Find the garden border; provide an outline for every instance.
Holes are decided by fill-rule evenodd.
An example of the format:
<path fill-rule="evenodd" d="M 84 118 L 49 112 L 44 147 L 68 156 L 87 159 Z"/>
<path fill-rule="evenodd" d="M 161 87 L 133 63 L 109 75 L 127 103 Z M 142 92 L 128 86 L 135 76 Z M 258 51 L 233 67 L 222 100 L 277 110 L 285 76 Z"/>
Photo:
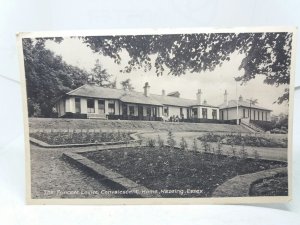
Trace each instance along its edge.
<path fill-rule="evenodd" d="M 81 168 L 84 168 L 86 172 L 98 179 L 105 180 L 107 185 L 111 186 L 114 188 L 118 188 L 125 189 L 130 194 L 135 194 L 144 198 L 157 198 L 161 197 L 160 195 L 143 186 L 138 184 L 131 180 L 112 170 L 108 169 L 100 164 L 96 163 L 77 153 L 65 152 L 62 156 L 64 160 L 65 160 Z"/>
<path fill-rule="evenodd" d="M 279 174 L 287 174 L 288 172 L 287 167 L 279 167 L 281 168 L 276 168 L 257 172 L 255 173 L 240 175 L 226 181 L 217 188 L 215 190 L 212 195 L 212 197 L 250 197 L 250 190 L 252 186 L 252 184 L 262 179 L 269 178 L 270 178 Z"/>
<path fill-rule="evenodd" d="M 92 143 L 74 144 L 69 144 L 55 145 L 51 145 L 47 143 L 32 137 L 29 138 L 30 142 L 38 146 L 46 148 L 56 148 L 75 147 L 79 147 L 98 146 L 102 146 L 111 145 L 124 144 L 135 143 L 139 141 L 139 139 L 136 132 L 129 135 L 134 140 L 127 141 L 129 142 L 124 141 L 114 142 L 110 142 Z"/>

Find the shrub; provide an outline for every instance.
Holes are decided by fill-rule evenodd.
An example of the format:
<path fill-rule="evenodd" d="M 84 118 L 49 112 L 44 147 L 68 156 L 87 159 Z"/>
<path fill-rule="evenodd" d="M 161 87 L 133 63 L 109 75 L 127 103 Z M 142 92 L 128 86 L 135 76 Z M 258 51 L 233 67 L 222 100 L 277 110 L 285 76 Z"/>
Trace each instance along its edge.
<path fill-rule="evenodd" d="M 171 130 L 170 132 L 169 130 L 167 139 L 167 143 L 173 150 L 174 146 L 175 148 L 176 142 L 174 138 L 174 136 Z"/>
<path fill-rule="evenodd" d="M 198 147 L 196 138 L 193 139 L 193 143 L 192 147 L 193 151 L 198 151 Z"/>
<path fill-rule="evenodd" d="M 246 159 L 248 156 L 248 154 L 245 148 L 245 144 L 243 142 L 242 145 L 240 152 L 240 156 L 242 159 Z"/>
<path fill-rule="evenodd" d="M 231 146 L 231 151 L 233 156 L 235 157 L 236 155 L 236 149 L 232 143 Z"/>
<path fill-rule="evenodd" d="M 256 149 L 255 151 L 254 149 L 253 154 L 254 159 L 260 159 L 261 158 L 260 155 Z"/>
<path fill-rule="evenodd" d="M 140 146 L 141 146 L 143 142 L 143 138 L 142 138 L 141 134 L 137 134 L 138 139 L 137 142 L 139 145 Z"/>
<path fill-rule="evenodd" d="M 223 153 L 221 141 L 219 140 L 217 144 L 217 155 L 222 155 Z"/>
<path fill-rule="evenodd" d="M 146 144 L 148 147 L 154 148 L 156 143 L 155 139 L 149 138 L 148 137 Z"/>
<path fill-rule="evenodd" d="M 163 148 L 164 146 L 164 140 L 159 136 L 161 135 L 158 135 L 157 140 L 158 146 L 159 148 Z"/>
<path fill-rule="evenodd" d="M 210 146 L 206 140 L 202 140 L 202 143 L 201 143 L 203 147 L 205 153 L 206 153 L 210 150 Z"/>
<path fill-rule="evenodd" d="M 188 145 L 184 137 L 182 137 L 180 143 L 180 148 L 183 150 L 187 150 Z"/>

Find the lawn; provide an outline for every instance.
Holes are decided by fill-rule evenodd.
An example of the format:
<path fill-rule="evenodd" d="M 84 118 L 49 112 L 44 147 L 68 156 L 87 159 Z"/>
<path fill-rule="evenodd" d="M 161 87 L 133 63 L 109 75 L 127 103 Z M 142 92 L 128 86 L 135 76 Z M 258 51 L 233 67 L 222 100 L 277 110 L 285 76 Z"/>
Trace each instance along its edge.
<path fill-rule="evenodd" d="M 245 159 L 221 155 L 216 155 L 208 153 L 203 153 L 192 151 L 186 151 L 165 147 L 161 148 L 155 147 L 139 147 L 135 148 L 124 148 L 92 152 L 80 153 L 91 160 L 117 172 L 139 184 L 151 189 L 160 191 L 164 189 L 171 190 L 201 190 L 197 193 L 189 193 L 185 192 L 181 195 L 177 193 L 160 193 L 164 197 L 210 197 L 215 189 L 225 181 L 238 175 L 246 174 L 273 168 L 287 166 L 285 162 L 272 161 L 257 159 Z"/>

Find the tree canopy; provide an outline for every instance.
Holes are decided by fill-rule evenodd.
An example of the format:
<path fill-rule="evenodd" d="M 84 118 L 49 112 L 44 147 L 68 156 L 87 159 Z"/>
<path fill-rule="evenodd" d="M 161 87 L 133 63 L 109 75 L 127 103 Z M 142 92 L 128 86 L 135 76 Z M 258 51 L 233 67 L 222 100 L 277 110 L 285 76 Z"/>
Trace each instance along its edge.
<path fill-rule="evenodd" d="M 86 71 L 70 65 L 64 62 L 60 56 L 56 56 L 52 51 L 45 49 L 45 43 L 46 39 L 23 39 L 23 43 L 24 59 L 27 90 L 28 104 L 28 112 L 29 116 L 41 116 L 48 117 L 52 116 L 54 104 L 57 98 L 69 91 L 87 83 L 88 77 L 90 76 Z"/>
<path fill-rule="evenodd" d="M 158 76 L 168 73 L 177 76 L 183 75 L 188 71 L 193 73 L 198 72 L 213 71 L 217 66 L 221 66 L 224 61 L 229 61 L 232 53 L 237 52 L 245 55 L 238 69 L 245 71 L 243 75 L 236 78 L 242 84 L 254 78 L 258 75 L 262 75 L 266 84 L 279 86 L 290 83 L 291 51 L 292 33 L 281 32 L 273 33 L 216 33 L 157 35 L 142 35 L 110 36 L 90 36 L 80 37 L 94 52 L 111 57 L 116 63 L 120 64 L 121 60 L 121 52 L 125 49 L 129 55 L 128 65 L 124 68 L 123 72 L 130 72 L 136 69 L 144 69 L 144 71 L 148 71 L 152 69 L 151 55 L 155 57 L 154 62 L 155 71 Z M 285 92 L 276 102 L 281 103 L 284 101 L 288 101 L 289 93 L 288 87 Z"/>
<path fill-rule="evenodd" d="M 125 80 L 120 82 L 121 85 L 123 90 L 133 91 L 134 89 L 134 88 L 131 82 L 131 79 L 127 79 Z"/>

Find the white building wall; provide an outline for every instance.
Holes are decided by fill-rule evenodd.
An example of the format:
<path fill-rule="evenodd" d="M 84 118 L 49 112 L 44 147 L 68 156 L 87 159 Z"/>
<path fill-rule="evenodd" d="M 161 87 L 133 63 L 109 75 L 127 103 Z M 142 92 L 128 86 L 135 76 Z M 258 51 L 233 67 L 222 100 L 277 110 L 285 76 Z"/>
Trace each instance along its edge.
<path fill-rule="evenodd" d="M 239 113 L 238 117 L 239 119 L 243 118 L 243 109 L 245 109 L 245 118 L 249 118 L 251 114 L 251 121 L 252 120 L 258 120 L 258 111 L 260 115 L 259 117 L 259 121 L 270 121 L 270 111 L 268 111 L 257 109 L 251 109 L 251 113 L 249 108 L 239 107 Z M 236 107 L 234 108 L 224 109 L 220 110 L 220 113 L 224 112 L 224 120 L 232 120 L 237 119 L 237 109 Z M 264 114 L 263 119 L 262 116 L 262 111 Z M 266 120 L 266 116 L 267 114 L 267 118 Z M 228 112 L 228 116 L 227 114 Z M 254 114 L 255 112 L 255 116 Z"/>
<path fill-rule="evenodd" d="M 60 117 L 64 115 L 65 115 L 66 111 L 65 110 L 65 104 L 66 104 L 64 99 L 63 99 L 59 100 L 59 101 L 56 106 L 57 108 L 58 116 Z"/>
<path fill-rule="evenodd" d="M 80 98 L 81 112 L 83 114 L 87 114 L 87 99 L 85 98 Z"/>
<path fill-rule="evenodd" d="M 66 112 L 75 113 L 75 97 L 70 97 L 64 100 L 65 102 Z"/>

